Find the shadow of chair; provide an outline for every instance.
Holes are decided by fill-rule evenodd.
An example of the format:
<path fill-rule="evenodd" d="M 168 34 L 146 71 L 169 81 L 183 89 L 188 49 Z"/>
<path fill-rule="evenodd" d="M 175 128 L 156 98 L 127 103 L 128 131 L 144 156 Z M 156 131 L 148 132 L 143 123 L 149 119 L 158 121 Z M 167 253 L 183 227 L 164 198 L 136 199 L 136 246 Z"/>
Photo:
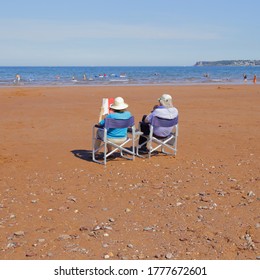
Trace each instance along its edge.
<path fill-rule="evenodd" d="M 71 153 L 73 153 L 75 157 L 79 158 L 86 161 L 92 162 L 92 150 L 72 150 Z"/>

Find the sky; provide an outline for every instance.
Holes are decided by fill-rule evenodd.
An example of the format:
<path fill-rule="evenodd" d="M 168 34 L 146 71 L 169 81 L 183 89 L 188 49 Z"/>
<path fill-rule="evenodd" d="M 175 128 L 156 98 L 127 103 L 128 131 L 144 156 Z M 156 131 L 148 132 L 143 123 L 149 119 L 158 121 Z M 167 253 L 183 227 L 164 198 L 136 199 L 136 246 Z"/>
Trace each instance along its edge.
<path fill-rule="evenodd" d="M 71 1 L 63 0 L 11 0 L 1 0 L 0 17 L 0 66 L 188 66 L 193 65 L 198 61 L 208 61 L 238 59 L 260 59 L 260 0 L 184 0 L 75 0 Z"/>

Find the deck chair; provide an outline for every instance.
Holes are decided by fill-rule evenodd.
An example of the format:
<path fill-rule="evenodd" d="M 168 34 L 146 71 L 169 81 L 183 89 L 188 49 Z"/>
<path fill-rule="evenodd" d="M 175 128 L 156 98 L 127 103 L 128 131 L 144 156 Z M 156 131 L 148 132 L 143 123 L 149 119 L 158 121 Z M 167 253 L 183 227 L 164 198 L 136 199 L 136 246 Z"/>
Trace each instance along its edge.
<path fill-rule="evenodd" d="M 146 138 L 146 141 L 142 144 L 137 146 L 136 155 L 142 157 L 144 156 L 140 155 L 139 150 L 143 145 L 147 145 L 149 149 L 148 155 L 149 159 L 153 153 L 158 151 L 160 148 L 160 152 L 167 155 L 176 155 L 177 151 L 178 126 L 178 117 L 177 117 L 173 119 L 166 119 L 160 118 L 155 116 L 154 118 L 153 116 L 152 123 L 148 125 L 150 126 L 150 131 L 149 135 L 143 135 L 145 134 L 141 135 Z M 155 135 L 154 136 L 153 130 L 154 132 L 154 126 L 165 127 L 173 127 L 171 132 L 169 136 L 165 137 L 159 137 Z M 140 128 L 140 122 L 139 124 L 139 130 Z"/>
<path fill-rule="evenodd" d="M 92 132 L 92 158 L 94 162 L 106 165 L 108 157 L 109 157 L 116 152 L 119 151 L 121 157 L 132 160 L 135 158 L 135 138 L 136 140 L 135 131 L 136 131 L 134 118 L 133 116 L 128 119 L 123 120 L 121 119 L 113 119 L 109 118 L 105 119 L 105 124 L 103 128 L 98 125 L 94 125 Z M 119 143 L 115 143 L 108 138 L 107 133 L 109 128 L 126 128 L 131 130 L 131 134 L 129 133 L 127 134 L 127 138 L 123 140 Z M 104 129 L 104 135 L 103 139 L 97 138 L 97 129 Z M 96 139 L 101 141 L 101 146 L 95 149 L 95 143 Z M 103 151 L 102 159 L 96 154 Z M 126 148 L 128 143 L 131 143 L 131 147 Z"/>

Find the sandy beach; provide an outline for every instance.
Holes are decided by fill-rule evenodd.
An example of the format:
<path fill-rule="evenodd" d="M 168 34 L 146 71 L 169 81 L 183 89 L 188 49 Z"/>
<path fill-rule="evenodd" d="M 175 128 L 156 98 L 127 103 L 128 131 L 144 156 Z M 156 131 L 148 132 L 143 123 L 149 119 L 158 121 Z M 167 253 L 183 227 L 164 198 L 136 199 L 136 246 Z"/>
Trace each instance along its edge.
<path fill-rule="evenodd" d="M 260 85 L 219 85 L 169 86 L 53 87 L 30 88 L 16 87 L 0 89 L 0 256 L 1 260 L 34 259 L 113 259 L 117 260 L 160 259 L 211 259 L 247 259 L 254 260 L 260 256 L 260 174 L 260 109 Z M 92 126 L 97 122 L 102 98 L 122 96 L 129 105 L 129 111 L 135 116 L 137 124 L 144 113 L 149 113 L 160 95 L 166 92 L 171 94 L 179 111 L 179 127 L 178 152 L 176 157 L 159 155 L 148 159 L 137 158 L 133 161 L 117 158 L 108 162 L 107 167 L 91 162 L 91 148 Z"/>

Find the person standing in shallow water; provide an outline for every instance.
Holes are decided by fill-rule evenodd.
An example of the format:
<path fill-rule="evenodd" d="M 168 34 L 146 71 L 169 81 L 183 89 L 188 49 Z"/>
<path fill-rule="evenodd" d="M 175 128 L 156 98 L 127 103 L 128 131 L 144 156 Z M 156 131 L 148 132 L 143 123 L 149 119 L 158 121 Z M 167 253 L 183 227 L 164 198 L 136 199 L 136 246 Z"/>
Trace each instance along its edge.
<path fill-rule="evenodd" d="M 16 74 L 15 81 L 17 83 L 19 83 L 21 79 L 21 76 L 18 74 Z"/>
<path fill-rule="evenodd" d="M 256 84 L 257 78 L 255 73 L 253 80 L 253 83 Z"/>
<path fill-rule="evenodd" d="M 247 75 L 245 74 L 243 74 L 244 82 L 245 84 L 247 81 Z"/>

